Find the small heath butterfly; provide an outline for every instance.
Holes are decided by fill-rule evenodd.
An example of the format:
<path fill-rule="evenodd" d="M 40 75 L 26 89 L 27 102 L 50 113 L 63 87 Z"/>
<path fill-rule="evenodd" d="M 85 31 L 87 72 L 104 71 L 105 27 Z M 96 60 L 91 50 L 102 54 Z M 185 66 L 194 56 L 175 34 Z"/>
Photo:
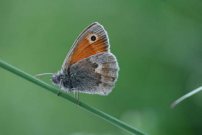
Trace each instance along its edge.
<path fill-rule="evenodd" d="M 110 51 L 110 47 L 108 35 L 106 31 L 102 25 L 97 22 L 94 22 L 83 31 L 74 42 L 72 47 L 68 53 L 66 57 L 62 66 L 61 70 L 56 73 L 52 75 L 52 80 L 53 84 L 58 85 L 63 91 L 68 92 L 75 92 L 91 94 L 108 95 L 112 90 L 117 80 L 118 76 L 119 68 L 118 63 L 116 58 Z"/>

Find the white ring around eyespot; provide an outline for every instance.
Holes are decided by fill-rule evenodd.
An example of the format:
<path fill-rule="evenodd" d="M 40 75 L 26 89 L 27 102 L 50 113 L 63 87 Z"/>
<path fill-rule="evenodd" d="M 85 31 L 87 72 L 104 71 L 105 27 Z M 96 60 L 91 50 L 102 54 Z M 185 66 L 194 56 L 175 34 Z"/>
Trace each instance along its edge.
<path fill-rule="evenodd" d="M 95 34 L 89 34 L 87 38 L 90 44 L 94 43 L 95 42 L 98 40 L 98 36 Z M 91 37 L 94 36 L 96 37 L 95 41 L 93 41 L 92 42 Z"/>

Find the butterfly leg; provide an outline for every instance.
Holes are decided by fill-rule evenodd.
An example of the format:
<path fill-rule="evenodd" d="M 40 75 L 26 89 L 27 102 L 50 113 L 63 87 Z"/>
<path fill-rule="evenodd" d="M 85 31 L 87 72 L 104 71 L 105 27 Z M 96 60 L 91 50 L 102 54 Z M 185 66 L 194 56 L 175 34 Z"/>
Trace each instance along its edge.
<path fill-rule="evenodd" d="M 79 91 L 77 91 L 77 103 L 79 106 Z"/>
<path fill-rule="evenodd" d="M 73 91 L 74 97 L 75 99 L 76 97 L 76 91 Z"/>
<path fill-rule="evenodd" d="M 60 96 L 61 92 L 60 90 L 57 92 L 57 96 Z"/>
<path fill-rule="evenodd" d="M 62 81 L 60 79 L 60 83 L 59 88 L 60 88 L 57 93 L 57 96 L 60 96 L 61 92 L 61 85 L 62 87 L 61 83 Z"/>
<path fill-rule="evenodd" d="M 79 105 L 79 92 L 78 91 L 74 91 L 74 97 L 77 101 L 77 105 Z"/>

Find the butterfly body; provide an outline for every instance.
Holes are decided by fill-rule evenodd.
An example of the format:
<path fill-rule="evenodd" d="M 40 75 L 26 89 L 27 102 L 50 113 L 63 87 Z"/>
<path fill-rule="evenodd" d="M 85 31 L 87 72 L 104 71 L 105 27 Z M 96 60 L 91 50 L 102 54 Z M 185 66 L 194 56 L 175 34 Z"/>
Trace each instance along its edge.
<path fill-rule="evenodd" d="M 54 84 L 58 85 L 62 90 L 69 92 L 78 92 L 92 94 L 107 95 L 111 92 L 118 77 L 119 67 L 115 56 L 110 52 L 109 47 L 109 43 L 108 36 L 103 26 L 98 23 L 93 23 L 83 31 L 75 42 L 73 46 L 64 62 L 61 70 L 57 73 L 52 76 L 52 80 Z"/>

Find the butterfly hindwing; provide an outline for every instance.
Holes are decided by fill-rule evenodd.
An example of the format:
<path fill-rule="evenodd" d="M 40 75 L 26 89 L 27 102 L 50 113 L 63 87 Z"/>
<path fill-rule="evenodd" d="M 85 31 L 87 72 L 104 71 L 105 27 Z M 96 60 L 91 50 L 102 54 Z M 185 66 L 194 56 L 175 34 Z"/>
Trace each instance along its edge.
<path fill-rule="evenodd" d="M 76 90 L 74 91 L 78 91 L 82 93 L 97 94 L 104 95 L 108 95 L 111 91 L 118 77 L 119 66 L 118 65 L 115 57 L 113 54 L 106 52 L 108 53 L 102 53 L 95 55 L 92 56 L 86 59 L 82 60 L 75 64 L 70 67 L 70 73 L 72 77 L 71 79 L 73 88 Z"/>

